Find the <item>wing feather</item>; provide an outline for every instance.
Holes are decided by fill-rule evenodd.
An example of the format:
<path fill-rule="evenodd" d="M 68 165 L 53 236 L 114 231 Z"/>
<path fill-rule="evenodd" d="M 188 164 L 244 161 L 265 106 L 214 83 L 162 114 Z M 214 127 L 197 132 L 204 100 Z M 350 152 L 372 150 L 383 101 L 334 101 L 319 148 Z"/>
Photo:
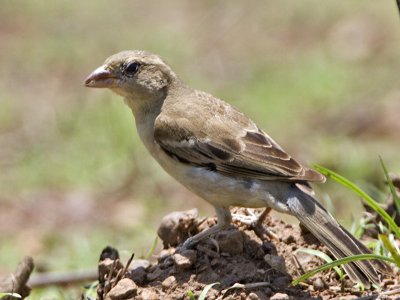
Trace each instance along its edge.
<path fill-rule="evenodd" d="M 242 114 L 229 106 L 229 114 L 221 117 L 211 114 L 204 124 L 195 124 L 187 111 L 172 116 L 166 113 L 162 113 L 157 117 L 154 127 L 154 138 L 161 148 L 169 155 L 185 163 L 210 168 L 229 176 L 237 176 L 267 180 L 308 181 L 324 181 L 325 177 L 321 174 L 303 166 L 282 149 L 277 143 L 251 121 Z"/>

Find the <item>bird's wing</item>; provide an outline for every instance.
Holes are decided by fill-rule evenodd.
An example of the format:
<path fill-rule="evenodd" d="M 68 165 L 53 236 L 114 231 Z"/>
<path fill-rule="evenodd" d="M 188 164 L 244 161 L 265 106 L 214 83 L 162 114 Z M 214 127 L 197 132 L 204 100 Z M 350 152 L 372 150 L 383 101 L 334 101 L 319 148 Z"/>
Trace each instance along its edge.
<path fill-rule="evenodd" d="M 191 117 L 189 111 L 174 114 L 162 113 L 158 116 L 155 122 L 154 133 L 155 140 L 166 153 L 184 163 L 200 166 L 207 167 L 229 176 L 236 176 L 266 180 L 309 181 L 324 181 L 326 177 L 315 171 L 304 167 L 289 155 L 274 141 L 264 132 L 259 129 L 253 122 L 241 113 L 225 103 L 222 104 L 226 106 L 223 113 L 212 113 L 212 108 L 201 120 Z"/>

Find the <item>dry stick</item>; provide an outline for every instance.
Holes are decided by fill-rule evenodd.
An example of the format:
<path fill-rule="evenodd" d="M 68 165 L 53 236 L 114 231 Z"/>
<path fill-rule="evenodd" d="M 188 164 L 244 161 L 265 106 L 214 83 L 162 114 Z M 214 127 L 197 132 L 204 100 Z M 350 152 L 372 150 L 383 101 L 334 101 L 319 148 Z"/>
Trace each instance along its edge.
<path fill-rule="evenodd" d="M 98 271 L 94 269 L 92 270 L 80 271 L 76 271 L 61 273 L 47 272 L 49 273 L 40 273 L 33 276 L 29 279 L 28 284 L 30 286 L 33 288 L 46 286 L 53 285 L 61 285 L 76 284 L 81 283 L 87 281 L 95 281 L 98 277 Z"/>
<path fill-rule="evenodd" d="M 131 256 L 128 261 L 129 262 L 127 262 L 122 274 L 123 275 L 125 275 L 126 274 L 131 263 L 134 257 L 134 253 L 133 252 Z"/>
<path fill-rule="evenodd" d="M 111 286 L 110 290 L 115 287 L 122 277 L 121 273 L 122 274 L 123 274 L 122 271 L 124 270 L 120 269 L 117 273 L 117 274 L 114 281 L 111 285 Z"/>
<path fill-rule="evenodd" d="M 300 276 L 306 273 L 305 272 L 305 271 L 303 267 L 299 261 L 296 255 L 294 253 L 292 256 L 291 254 L 292 260 L 293 261 L 295 266 L 296 266 L 296 270 L 299 276 Z"/>

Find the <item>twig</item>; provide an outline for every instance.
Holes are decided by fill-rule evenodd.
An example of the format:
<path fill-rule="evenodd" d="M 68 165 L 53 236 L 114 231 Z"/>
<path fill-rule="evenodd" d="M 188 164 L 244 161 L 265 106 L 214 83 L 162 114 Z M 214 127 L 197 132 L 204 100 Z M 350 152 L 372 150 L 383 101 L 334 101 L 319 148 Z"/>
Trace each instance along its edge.
<path fill-rule="evenodd" d="M 131 256 L 127 262 L 122 274 L 123 275 L 125 275 L 128 270 L 129 267 L 134 257 L 134 253 L 133 252 Z"/>
<path fill-rule="evenodd" d="M 40 287 L 52 285 L 63 285 L 76 284 L 81 283 L 87 281 L 93 281 L 97 279 L 98 275 L 97 270 L 88 270 L 84 271 L 75 271 L 63 273 L 54 273 L 54 272 L 34 274 L 28 281 L 28 285 L 34 288 L 36 287 Z"/>

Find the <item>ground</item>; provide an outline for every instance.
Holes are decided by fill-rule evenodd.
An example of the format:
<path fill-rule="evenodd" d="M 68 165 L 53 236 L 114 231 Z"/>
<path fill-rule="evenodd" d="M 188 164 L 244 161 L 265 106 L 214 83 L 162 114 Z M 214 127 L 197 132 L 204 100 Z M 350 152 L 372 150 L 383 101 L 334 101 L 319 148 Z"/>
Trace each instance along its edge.
<path fill-rule="evenodd" d="M 208 291 L 206 299 L 330 299 L 377 299 L 378 295 L 383 299 L 396 299 L 399 295 L 384 295 L 398 285 L 399 278 L 389 277 L 382 278 L 382 290 L 362 291 L 347 279 L 341 283 L 333 270 L 316 275 L 311 279 L 296 286 L 291 285 L 292 280 L 307 271 L 323 263 L 319 258 L 295 251 L 302 248 L 314 249 L 326 252 L 326 248 L 317 241 L 313 236 L 296 225 L 288 224 L 269 215 L 261 227 L 255 228 L 250 226 L 237 224 L 189 250 L 181 250 L 180 244 L 188 230 L 194 231 L 216 224 L 213 218 L 200 220 L 193 211 L 181 213 L 177 212 L 163 219 L 163 226 L 170 226 L 170 232 L 176 232 L 175 236 L 169 235 L 164 242 L 165 249 L 157 254 L 157 262 L 153 264 L 143 261 L 135 261 L 130 264 L 130 271 L 125 272 L 124 267 L 117 258 L 119 253 L 114 249 L 108 247 L 103 251 L 99 265 L 99 278 L 104 278 L 98 288 L 98 298 L 103 299 L 190 299 L 191 292 L 197 300 L 207 285 L 214 284 Z M 269 233 L 265 234 L 267 228 Z"/>

